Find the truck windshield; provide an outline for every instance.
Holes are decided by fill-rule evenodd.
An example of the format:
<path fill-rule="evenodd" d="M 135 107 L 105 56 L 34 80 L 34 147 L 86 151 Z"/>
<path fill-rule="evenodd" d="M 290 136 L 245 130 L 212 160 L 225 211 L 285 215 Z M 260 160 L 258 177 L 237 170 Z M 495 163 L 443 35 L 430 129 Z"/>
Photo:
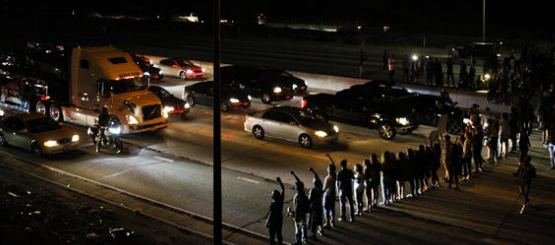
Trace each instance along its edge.
<path fill-rule="evenodd" d="M 131 92 L 143 90 L 147 88 L 147 83 L 148 85 L 147 78 L 145 77 L 139 77 L 137 78 L 116 80 L 112 80 L 111 83 L 111 87 L 114 94 L 118 94 Z"/>

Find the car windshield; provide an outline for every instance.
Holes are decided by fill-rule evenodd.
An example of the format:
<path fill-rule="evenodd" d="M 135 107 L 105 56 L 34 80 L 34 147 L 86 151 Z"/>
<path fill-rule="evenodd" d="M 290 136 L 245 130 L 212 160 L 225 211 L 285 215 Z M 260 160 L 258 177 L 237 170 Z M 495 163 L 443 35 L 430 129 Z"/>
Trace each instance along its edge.
<path fill-rule="evenodd" d="M 186 60 L 176 60 L 177 63 L 181 66 L 188 66 L 193 65 L 190 61 Z"/>
<path fill-rule="evenodd" d="M 312 113 L 303 110 L 299 110 L 294 113 L 293 114 L 294 117 L 299 121 L 301 125 L 309 125 L 319 121 L 315 118 Z"/>
<path fill-rule="evenodd" d="M 113 91 L 114 94 L 118 94 L 137 91 L 143 90 L 147 88 L 147 83 L 148 85 L 147 78 L 145 77 L 138 77 L 136 78 L 116 80 L 111 81 L 111 87 Z"/>
<path fill-rule="evenodd" d="M 41 133 L 51 131 L 53 131 L 61 128 L 61 126 L 57 123 L 49 118 L 45 117 L 44 118 L 40 118 L 31 120 L 26 122 L 27 127 L 30 133 Z"/>

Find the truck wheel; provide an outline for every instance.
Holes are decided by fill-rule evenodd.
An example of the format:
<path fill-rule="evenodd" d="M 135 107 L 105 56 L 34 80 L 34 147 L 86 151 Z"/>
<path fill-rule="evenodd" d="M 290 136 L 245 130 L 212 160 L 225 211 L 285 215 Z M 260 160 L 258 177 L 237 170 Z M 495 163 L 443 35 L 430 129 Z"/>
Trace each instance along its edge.
<path fill-rule="evenodd" d="M 52 104 L 50 107 L 50 115 L 51 119 L 57 122 L 63 122 L 63 114 L 60 106 L 56 104 Z"/>
<path fill-rule="evenodd" d="M 261 101 L 265 104 L 270 104 L 272 101 L 271 94 L 267 92 L 264 92 L 261 96 Z"/>
<path fill-rule="evenodd" d="M 382 137 L 384 139 L 390 140 L 394 138 L 396 134 L 396 131 L 394 127 L 389 123 L 384 123 L 379 125 L 378 130 L 380 137 Z"/>
<path fill-rule="evenodd" d="M 42 114 L 47 115 L 47 108 L 43 101 L 38 101 L 35 107 L 36 112 Z"/>
<path fill-rule="evenodd" d="M 260 140 L 264 139 L 265 134 L 263 129 L 262 128 L 262 127 L 258 126 L 258 125 L 253 127 L 253 131 L 252 131 L 255 138 L 260 139 Z"/>
<path fill-rule="evenodd" d="M 301 134 L 299 137 L 299 143 L 302 147 L 307 148 L 311 148 L 313 143 L 312 144 L 312 140 L 310 136 L 306 134 Z"/>

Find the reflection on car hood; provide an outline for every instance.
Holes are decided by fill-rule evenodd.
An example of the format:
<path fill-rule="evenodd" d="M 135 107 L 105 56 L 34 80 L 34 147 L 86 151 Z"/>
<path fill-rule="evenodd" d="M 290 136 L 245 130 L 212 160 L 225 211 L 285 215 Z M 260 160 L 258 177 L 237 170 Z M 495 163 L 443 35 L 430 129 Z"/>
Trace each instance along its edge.
<path fill-rule="evenodd" d="M 50 140 L 58 140 L 66 138 L 70 138 L 76 133 L 72 130 L 67 128 L 62 127 L 62 128 L 56 130 L 39 133 L 31 133 L 29 134 L 31 138 L 35 140 L 40 142 L 44 142 Z"/>
<path fill-rule="evenodd" d="M 320 121 L 316 121 L 314 122 L 309 124 L 303 125 L 303 126 L 316 130 L 324 131 L 329 133 L 331 132 L 335 132 L 333 128 L 334 126 L 333 124 L 326 122 Z"/>

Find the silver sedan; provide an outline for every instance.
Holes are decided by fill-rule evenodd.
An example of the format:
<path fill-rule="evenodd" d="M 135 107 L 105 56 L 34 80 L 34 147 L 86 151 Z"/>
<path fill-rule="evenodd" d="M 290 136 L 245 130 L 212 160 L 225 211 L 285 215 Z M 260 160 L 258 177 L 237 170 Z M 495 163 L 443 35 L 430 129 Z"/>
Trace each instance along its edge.
<path fill-rule="evenodd" d="M 332 143 L 337 142 L 338 138 L 338 127 L 330 123 L 324 122 L 314 118 L 312 114 L 300 108 L 294 107 L 286 106 L 284 107 L 276 107 L 252 114 L 247 116 L 244 126 L 245 131 L 252 132 L 257 139 L 263 139 L 267 137 L 282 139 L 299 143 L 302 147 L 309 148 L 315 144 Z"/>

